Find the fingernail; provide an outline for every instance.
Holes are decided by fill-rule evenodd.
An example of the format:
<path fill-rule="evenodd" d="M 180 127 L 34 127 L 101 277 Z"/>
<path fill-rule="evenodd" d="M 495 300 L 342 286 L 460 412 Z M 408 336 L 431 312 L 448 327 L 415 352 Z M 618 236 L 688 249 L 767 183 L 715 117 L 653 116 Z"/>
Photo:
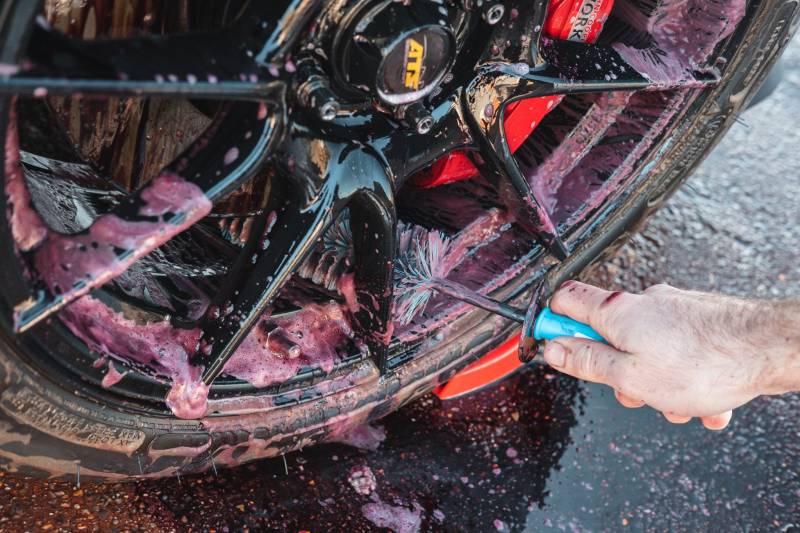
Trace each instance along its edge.
<path fill-rule="evenodd" d="M 558 368 L 563 368 L 566 363 L 566 350 L 562 345 L 555 342 L 550 342 L 544 352 L 544 359 L 552 366 Z"/>

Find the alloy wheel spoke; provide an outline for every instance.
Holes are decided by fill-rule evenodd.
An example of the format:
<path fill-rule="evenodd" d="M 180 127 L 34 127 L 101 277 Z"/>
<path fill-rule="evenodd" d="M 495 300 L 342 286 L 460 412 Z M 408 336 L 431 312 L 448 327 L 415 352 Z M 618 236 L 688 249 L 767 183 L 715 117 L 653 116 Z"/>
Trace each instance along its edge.
<path fill-rule="evenodd" d="M 563 40 L 542 39 L 541 54 L 546 63 L 536 67 L 526 63 L 486 62 L 480 68 L 479 77 L 495 78 L 495 90 L 505 94 L 511 101 L 544 96 L 615 91 L 660 91 L 684 88 L 700 88 L 718 83 L 719 77 L 714 71 L 695 71 L 687 68 L 682 75 L 666 77 L 656 72 L 643 72 L 634 67 L 613 47 L 595 45 Z"/>
<path fill-rule="evenodd" d="M 468 121 L 480 152 L 469 152 L 473 160 L 480 172 L 492 182 L 506 205 L 520 226 L 537 237 L 545 248 L 561 261 L 569 255 L 568 248 L 559 236 L 555 225 L 542 203 L 536 196 L 511 153 L 506 138 L 503 126 L 507 104 L 511 100 L 505 97 L 502 87 L 495 87 L 492 79 L 476 81 L 465 95 L 464 104 Z M 495 101 L 507 101 L 495 109 Z"/>
<path fill-rule="evenodd" d="M 178 97 L 227 99 L 256 99 L 274 78 L 265 79 L 264 72 L 244 50 L 223 34 L 184 34 L 123 39 L 100 39 L 89 41 L 73 39 L 38 25 L 34 30 L 26 59 L 31 68 L 0 82 L 0 92 L 29 96 L 62 95 L 72 96 L 76 94 L 109 96 Z"/>
<path fill-rule="evenodd" d="M 528 60 L 533 65 L 541 65 L 544 61 L 541 55 L 542 40 L 544 35 L 544 27 L 547 20 L 547 10 L 550 4 L 550 0 L 533 0 L 533 2 L 525 2 L 530 4 L 533 11 L 525 35 L 531 35 L 531 40 L 530 49 L 528 52 Z"/>
<path fill-rule="evenodd" d="M 234 257 L 235 247 L 203 225 L 195 225 L 176 236 L 137 262 L 115 280 L 113 286 L 105 285 L 105 289 L 153 310 L 163 309 L 172 313 L 172 320 L 193 320 L 199 311 L 196 305 L 190 310 L 186 305 L 198 292 L 193 286 L 205 284 L 203 278 L 224 273 L 228 262 Z M 76 233 L 84 229 L 84 221 L 91 220 L 112 209 L 126 194 L 122 188 L 116 188 L 88 165 L 64 162 L 22 151 L 20 157 L 27 185 L 42 218 L 52 230 L 62 233 Z M 64 204 L 63 198 L 70 198 L 69 204 Z"/>
<path fill-rule="evenodd" d="M 267 112 L 265 103 L 239 103 L 226 104 L 203 134 L 154 179 L 126 197 L 109 212 L 100 216 L 85 230 L 77 234 L 67 235 L 49 231 L 36 243 L 24 246 L 23 250 L 41 277 L 41 284 L 37 296 L 18 305 L 15 311 L 15 326 L 18 331 L 26 330 L 79 297 L 115 278 L 136 261 L 200 220 L 210 212 L 212 204 L 237 188 L 258 170 L 271 152 L 283 121 L 281 115 Z M 21 171 L 13 179 L 24 180 Z M 32 208 L 14 205 L 15 210 Z"/>
<path fill-rule="evenodd" d="M 374 190 L 357 195 L 350 204 L 350 222 L 353 235 L 354 257 L 354 286 L 357 304 L 355 309 L 350 309 L 354 326 L 360 338 L 366 342 L 371 354 L 381 373 L 386 372 L 388 365 L 388 349 L 392 334 L 392 309 L 394 282 L 393 275 L 396 250 L 396 239 L 397 217 L 390 183 L 385 183 Z"/>
<path fill-rule="evenodd" d="M 82 40 L 68 37 L 39 22 L 34 26 L 28 48 L 21 62 L 22 67 L 16 74 L 0 78 L 0 94 L 14 94 L 22 96 L 77 95 L 208 98 L 217 99 L 259 100 L 270 90 L 270 84 L 294 68 L 291 62 L 285 63 L 287 50 L 297 37 L 299 24 L 313 13 L 318 2 L 295 0 L 282 0 L 266 2 L 250 2 L 233 27 L 215 32 L 201 32 L 108 39 Z"/>

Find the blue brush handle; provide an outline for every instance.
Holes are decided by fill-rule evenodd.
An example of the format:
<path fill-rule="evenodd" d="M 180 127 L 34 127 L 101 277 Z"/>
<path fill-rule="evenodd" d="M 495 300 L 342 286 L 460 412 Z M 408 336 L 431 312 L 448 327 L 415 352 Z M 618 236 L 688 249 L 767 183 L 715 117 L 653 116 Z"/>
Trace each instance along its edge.
<path fill-rule="evenodd" d="M 534 328 L 534 338 L 539 341 L 544 340 L 552 340 L 561 337 L 567 337 L 584 338 L 608 344 L 604 338 L 591 327 L 568 317 L 556 314 L 549 308 L 545 308 L 539 315 L 536 320 Z"/>

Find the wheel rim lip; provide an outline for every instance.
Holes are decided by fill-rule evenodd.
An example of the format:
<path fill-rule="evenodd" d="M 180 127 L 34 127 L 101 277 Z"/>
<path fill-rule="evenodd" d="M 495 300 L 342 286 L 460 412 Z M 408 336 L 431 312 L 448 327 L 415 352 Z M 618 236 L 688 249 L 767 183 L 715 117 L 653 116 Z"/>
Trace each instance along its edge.
<path fill-rule="evenodd" d="M 260 389 L 252 388 L 251 392 L 258 394 L 265 394 L 264 391 L 266 389 Z M 647 151 L 648 154 L 652 152 L 655 146 L 650 146 Z M 603 204 L 605 205 L 610 199 L 606 199 Z M 572 235 L 574 228 L 570 228 L 570 232 Z M 459 319 L 463 318 L 463 316 L 459 316 Z M 597 209 L 602 210 L 599 206 Z M 528 283 L 523 283 L 524 286 Z M 291 382 L 295 379 L 292 378 Z M 591 216 L 587 217 L 591 219 Z M 469 312 L 465 314 L 470 314 Z M 613 200 L 610 201 L 613 203 Z M 688 106 L 688 102 L 686 105 Z M 160 397 L 163 398 L 163 396 Z M 515 281 L 517 280 L 512 280 Z M 268 394 L 270 393 L 265 393 Z"/>

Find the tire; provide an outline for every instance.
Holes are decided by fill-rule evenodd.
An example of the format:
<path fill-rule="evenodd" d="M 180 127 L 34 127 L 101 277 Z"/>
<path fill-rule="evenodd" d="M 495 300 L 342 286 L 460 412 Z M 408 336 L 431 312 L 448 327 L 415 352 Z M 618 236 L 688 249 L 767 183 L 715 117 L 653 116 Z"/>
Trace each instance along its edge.
<path fill-rule="evenodd" d="M 0 458 L 3 470 L 33 476 L 111 480 L 160 477 L 204 471 L 213 467 L 232 466 L 260 458 L 273 457 L 322 441 L 336 439 L 357 426 L 379 418 L 426 393 L 509 336 L 516 325 L 487 319 L 487 313 L 476 311 L 465 314 L 450 326 L 449 340 L 419 354 L 413 360 L 380 377 L 363 361 L 359 396 L 347 388 L 323 397 L 303 400 L 281 406 L 229 402 L 218 407 L 216 414 L 201 421 L 180 419 L 136 408 L 123 402 L 103 400 L 83 393 L 84 384 L 69 377 L 57 381 L 41 373 L 29 363 L 24 344 L 4 327 L 0 336 Z M 744 109 L 797 27 L 798 1 L 768 0 L 750 2 L 744 20 L 723 46 L 719 55 L 726 60 L 721 84 L 699 94 L 668 134 L 664 135 L 640 167 L 651 171 L 617 199 L 614 206 L 596 216 L 569 258 L 547 274 L 550 288 L 578 275 L 615 252 L 694 170 Z M 494 295 L 523 307 L 530 296 L 529 283 L 541 265 L 533 264 Z M 7 317 L 11 309 L 1 309 Z"/>

